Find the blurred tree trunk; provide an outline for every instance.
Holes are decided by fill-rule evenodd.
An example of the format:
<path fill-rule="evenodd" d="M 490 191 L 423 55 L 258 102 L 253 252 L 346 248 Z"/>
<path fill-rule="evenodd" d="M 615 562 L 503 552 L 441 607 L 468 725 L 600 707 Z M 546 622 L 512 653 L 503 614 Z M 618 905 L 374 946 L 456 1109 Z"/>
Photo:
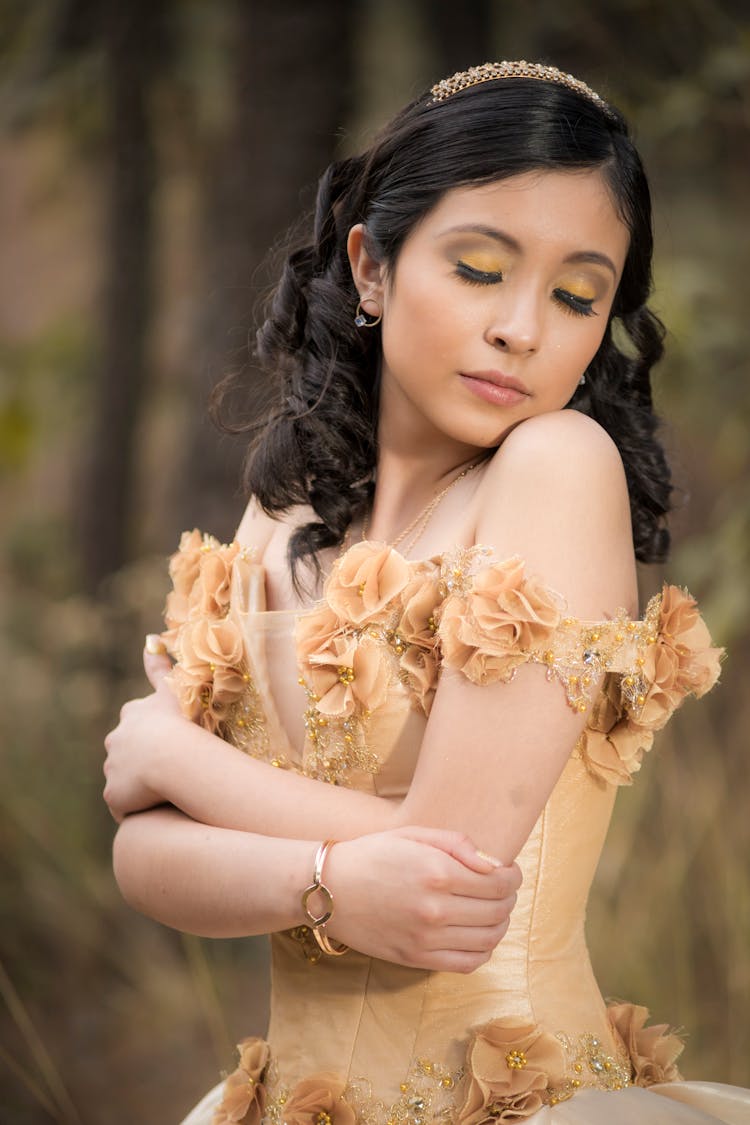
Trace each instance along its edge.
<path fill-rule="evenodd" d="M 147 0 L 131 0 L 126 4 L 108 0 L 101 8 L 105 54 L 105 82 L 111 145 L 107 258 L 104 297 L 104 337 L 101 362 L 96 380 L 92 438 L 82 485 L 80 518 L 83 577 L 89 588 L 96 588 L 101 579 L 119 568 L 126 559 L 132 500 L 134 440 L 146 379 L 146 350 L 152 300 L 152 199 L 155 177 L 155 163 L 148 100 L 157 54 L 158 6 Z"/>
<path fill-rule="evenodd" d="M 232 535 L 242 509 L 239 493 L 241 466 L 249 438 L 221 438 L 206 416 L 206 405 L 211 386 L 230 368 L 244 367 L 251 415 L 257 408 L 258 372 L 253 370 L 251 357 L 255 309 L 271 278 L 264 259 L 267 252 L 313 199 L 301 190 L 314 183 L 335 154 L 337 129 L 345 122 L 351 110 L 352 44 L 356 7 L 346 0 L 331 0 L 323 6 L 299 0 L 273 4 L 265 0 L 234 0 L 232 119 L 226 134 L 204 171 L 204 289 L 188 376 L 189 422 L 183 470 L 180 474 L 175 507 L 176 527 L 198 525 L 226 539 Z"/>

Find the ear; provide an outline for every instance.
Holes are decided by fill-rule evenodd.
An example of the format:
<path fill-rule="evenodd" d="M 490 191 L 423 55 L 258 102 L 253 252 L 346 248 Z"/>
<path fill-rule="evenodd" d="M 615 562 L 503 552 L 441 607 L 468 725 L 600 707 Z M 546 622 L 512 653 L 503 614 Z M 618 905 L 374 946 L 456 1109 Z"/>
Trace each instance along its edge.
<path fill-rule="evenodd" d="M 364 225 L 360 223 L 352 227 L 349 233 L 347 243 L 347 251 L 355 286 L 363 302 L 368 298 L 380 300 L 382 296 L 385 272 L 382 264 L 375 259 L 368 250 L 366 232 Z"/>

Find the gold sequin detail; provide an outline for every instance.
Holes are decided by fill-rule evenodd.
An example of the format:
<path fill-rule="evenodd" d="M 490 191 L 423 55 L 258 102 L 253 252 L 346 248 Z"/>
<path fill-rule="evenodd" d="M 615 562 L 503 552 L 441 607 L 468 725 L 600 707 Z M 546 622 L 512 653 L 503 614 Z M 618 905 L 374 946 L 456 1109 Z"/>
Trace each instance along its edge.
<path fill-rule="evenodd" d="M 608 672 L 618 676 L 621 698 L 636 723 L 650 686 L 643 673 L 646 647 L 656 641 L 662 595 L 650 599 L 643 621 L 632 621 L 620 610 L 612 620 L 588 624 L 570 616 L 563 617 L 542 648 L 521 653 L 523 661 L 544 665 L 549 679 L 556 679 L 563 685 L 570 708 L 582 715 L 591 712 L 589 723 L 594 723 L 601 699 L 601 684 Z M 318 700 L 303 674 L 299 679 L 309 700 L 304 716 L 306 735 L 303 764 L 290 763 L 278 755 L 271 757 L 261 700 L 249 674 L 245 670 L 246 688 L 241 701 L 234 706 L 229 717 L 230 741 L 252 755 L 332 784 L 357 784 L 357 773 L 377 774 L 381 761 L 368 747 L 369 711 L 357 699 L 347 716 L 329 716 L 318 711 Z M 470 592 L 475 575 L 492 562 L 492 550 L 478 546 L 459 549 L 441 559 L 435 607 L 427 622 L 431 634 L 438 634 L 442 603 L 449 596 L 463 596 Z M 401 663 L 411 647 L 397 630 L 403 606 L 396 602 L 389 620 L 383 623 L 366 622 L 347 631 L 358 643 L 361 637 L 382 646 L 382 659 L 391 661 L 391 684 L 400 683 L 413 693 L 412 676 Z M 349 664 L 337 668 L 338 682 L 347 687 L 355 683 L 355 669 Z M 573 754 L 581 756 L 580 739 Z M 412 703 L 421 706 L 414 693 Z"/>
<path fill-rule="evenodd" d="M 400 1087 L 400 1096 L 393 1104 L 387 1105 L 373 1095 L 371 1082 L 362 1076 L 352 1079 L 345 1089 L 344 1098 L 355 1111 L 357 1125 L 431 1125 L 435 1122 L 452 1122 L 455 1118 L 455 1089 L 463 1076 L 463 1069 L 452 1071 L 438 1062 L 425 1058 L 420 1058 L 412 1065 Z"/>
<path fill-rule="evenodd" d="M 230 709 L 227 721 L 227 740 L 236 747 L 253 757 L 264 759 L 268 757 L 270 750 L 266 718 L 259 693 L 252 677 L 247 669 L 243 667 L 242 674 L 244 685 L 242 696 Z M 280 766 L 286 765 L 282 758 L 277 758 L 274 763 Z"/>
<path fill-rule="evenodd" d="M 567 1074 L 563 1083 L 547 1090 L 542 1099 L 549 1105 L 555 1105 L 570 1098 L 582 1088 L 594 1088 L 605 1091 L 618 1091 L 631 1085 L 631 1071 L 630 1062 L 624 1052 L 612 1055 L 605 1051 L 599 1038 L 591 1033 L 573 1037 L 558 1032 L 556 1037 L 564 1047 L 567 1059 Z"/>
<path fill-rule="evenodd" d="M 531 651 L 528 655 L 529 662 L 543 664 L 547 669 L 548 679 L 556 678 L 563 684 L 570 707 L 581 713 L 586 712 L 594 702 L 604 674 L 610 671 L 621 672 L 621 695 L 636 717 L 645 700 L 649 685 L 641 672 L 645 662 L 641 651 L 655 634 L 662 597 L 657 594 L 649 603 L 643 621 L 630 621 L 622 610 L 612 620 L 590 625 L 569 617 L 561 621 L 544 652 Z"/>
<path fill-rule="evenodd" d="M 351 784 L 351 775 L 360 772 L 376 774 L 380 767 L 380 759 L 367 747 L 367 732 L 370 713 L 362 708 L 356 708 L 352 714 L 347 716 L 326 716 L 317 709 L 318 698 L 302 676 L 299 680 L 305 688 L 308 698 L 308 706 L 304 715 L 306 738 L 304 764 L 301 770 L 305 775 L 334 784 Z M 339 679 L 343 682 L 352 682 L 342 679 L 342 669 L 339 669 Z"/>
<path fill-rule="evenodd" d="M 374 1094 L 372 1080 L 362 1076 L 351 1079 L 344 1090 L 343 1099 L 354 1110 L 356 1125 L 454 1125 L 466 1092 L 464 1080 L 469 1080 L 466 1067 L 451 1070 L 436 1060 L 423 1057 L 413 1063 L 399 1087 L 399 1097 L 390 1105 Z M 566 1057 L 566 1074 L 564 1080 L 540 1093 L 542 1103 L 553 1106 L 572 1098 L 580 1089 L 595 1088 L 604 1091 L 618 1091 L 631 1085 L 630 1063 L 625 1054 L 608 1054 L 598 1036 L 587 1033 L 573 1037 L 561 1032 L 555 1035 L 564 1048 Z M 292 1093 L 291 1085 L 278 1083 L 275 1067 L 266 1083 L 269 1096 L 266 1111 L 268 1125 L 283 1125 L 283 1108 Z M 510 1049 L 504 1058 L 510 1070 L 521 1070 L 528 1064 L 525 1052 L 519 1049 Z M 504 1108 L 502 1099 L 497 1104 L 497 1114 Z"/>

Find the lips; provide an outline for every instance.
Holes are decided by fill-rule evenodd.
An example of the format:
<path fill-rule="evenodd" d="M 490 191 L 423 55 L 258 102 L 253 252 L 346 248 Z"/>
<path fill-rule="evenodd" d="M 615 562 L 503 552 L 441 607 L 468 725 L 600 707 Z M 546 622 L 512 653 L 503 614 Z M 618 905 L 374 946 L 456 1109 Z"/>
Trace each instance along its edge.
<path fill-rule="evenodd" d="M 495 406 L 515 406 L 527 399 L 531 393 L 521 380 L 495 370 L 460 373 L 460 377 L 463 384 L 472 394 Z"/>

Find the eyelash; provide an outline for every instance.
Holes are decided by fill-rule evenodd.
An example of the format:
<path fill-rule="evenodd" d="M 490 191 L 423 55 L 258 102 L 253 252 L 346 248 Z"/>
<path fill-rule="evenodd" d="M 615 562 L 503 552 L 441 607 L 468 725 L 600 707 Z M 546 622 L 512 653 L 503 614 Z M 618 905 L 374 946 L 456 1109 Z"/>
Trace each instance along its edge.
<path fill-rule="evenodd" d="M 482 271 L 470 266 L 463 261 L 459 260 L 456 264 L 456 272 L 460 278 L 469 284 L 476 285 L 489 285 L 499 283 L 504 279 L 501 271 Z"/>
<path fill-rule="evenodd" d="M 598 315 L 592 306 L 593 302 L 593 298 L 589 299 L 582 298 L 561 289 L 555 289 L 553 292 L 553 297 L 562 310 L 574 316 L 578 316 L 589 317 Z"/>
<path fill-rule="evenodd" d="M 593 299 L 581 298 L 562 289 L 554 289 L 553 298 L 562 310 L 570 315 L 587 317 L 598 315 L 592 307 Z M 501 283 L 503 279 L 502 271 L 481 271 L 460 260 L 456 264 L 456 274 L 467 284 L 479 286 L 484 286 Z"/>

